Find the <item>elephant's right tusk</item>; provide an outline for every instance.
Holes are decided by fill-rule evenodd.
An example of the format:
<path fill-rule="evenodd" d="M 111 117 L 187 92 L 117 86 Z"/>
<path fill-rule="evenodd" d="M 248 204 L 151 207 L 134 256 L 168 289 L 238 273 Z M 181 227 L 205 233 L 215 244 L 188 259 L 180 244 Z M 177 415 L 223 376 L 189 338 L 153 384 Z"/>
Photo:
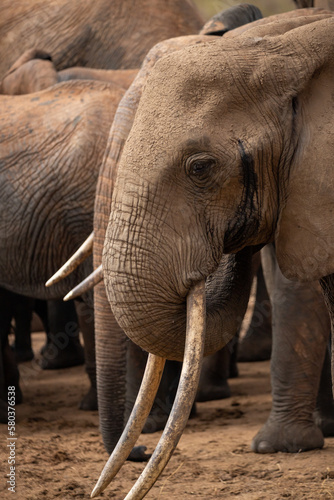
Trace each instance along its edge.
<path fill-rule="evenodd" d="M 94 271 L 79 284 L 68 293 L 62 300 L 67 301 L 73 299 L 85 293 L 91 289 L 95 286 L 101 281 L 103 280 L 103 275 L 102 264 Z"/>
<path fill-rule="evenodd" d="M 108 485 L 117 473 L 125 461 L 128 457 L 138 438 L 146 421 L 153 404 L 160 382 L 165 363 L 165 359 L 155 355 L 149 354 L 147 363 L 141 386 L 134 406 L 127 424 L 119 441 L 113 452 L 109 458 L 91 495 L 91 499 L 101 493 Z"/>
<path fill-rule="evenodd" d="M 84 261 L 88 256 L 92 254 L 93 246 L 93 241 L 94 233 L 92 232 L 89 236 L 74 254 L 45 284 L 46 288 L 58 282 L 66 277 Z"/>

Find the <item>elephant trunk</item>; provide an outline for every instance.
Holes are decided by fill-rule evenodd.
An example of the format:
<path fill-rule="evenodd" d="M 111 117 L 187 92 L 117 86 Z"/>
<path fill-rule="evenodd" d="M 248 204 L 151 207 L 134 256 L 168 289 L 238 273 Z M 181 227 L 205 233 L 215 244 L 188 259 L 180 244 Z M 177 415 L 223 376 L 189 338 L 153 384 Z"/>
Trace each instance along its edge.
<path fill-rule="evenodd" d="M 252 250 L 249 246 L 236 254 L 224 255 L 222 245 L 214 245 L 211 239 L 217 236 L 207 231 L 206 221 L 197 216 L 191 198 L 188 204 L 173 180 L 156 185 L 150 180 L 137 177 L 135 168 L 130 172 L 119 171 L 113 198 L 111 216 L 106 235 L 103 259 L 104 279 L 109 300 L 117 321 L 131 340 L 145 350 L 159 356 L 178 361 L 183 361 L 186 329 L 186 297 L 193 285 L 202 279 L 206 279 L 207 305 L 207 331 L 205 345 L 205 355 L 215 352 L 228 343 L 238 330 L 247 306 L 252 277 L 251 268 Z"/>
<path fill-rule="evenodd" d="M 172 256 L 164 261 L 164 257 L 171 251 L 171 244 L 154 248 L 154 242 L 148 233 L 143 239 L 150 246 L 145 248 L 141 243 L 131 241 L 138 230 L 138 226 L 133 226 L 133 232 L 128 233 L 123 224 L 118 227 L 125 232 L 125 238 L 120 237 L 115 224 L 113 228 L 108 228 L 103 261 L 104 274 L 108 297 L 114 314 L 119 324 L 129 338 L 143 349 L 156 355 L 179 361 L 183 361 L 186 329 L 186 296 L 193 285 L 202 278 L 206 279 L 206 290 L 207 330 L 205 342 L 205 355 L 209 355 L 225 346 L 238 331 L 247 306 L 252 279 L 251 267 L 252 249 L 248 247 L 236 254 L 224 255 L 216 267 L 208 267 L 209 259 L 205 257 L 203 267 L 187 269 L 188 261 L 179 254 Z M 186 249 L 183 253 L 191 256 L 196 261 L 196 248 Z M 181 270 L 178 263 L 184 261 L 185 269 Z"/>

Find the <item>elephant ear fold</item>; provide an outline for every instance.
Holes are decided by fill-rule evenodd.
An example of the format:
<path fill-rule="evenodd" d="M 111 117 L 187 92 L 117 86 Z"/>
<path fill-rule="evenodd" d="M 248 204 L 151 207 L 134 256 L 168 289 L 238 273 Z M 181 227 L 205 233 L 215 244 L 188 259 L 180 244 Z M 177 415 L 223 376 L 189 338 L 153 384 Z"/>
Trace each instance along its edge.
<path fill-rule="evenodd" d="M 333 44 L 331 41 L 331 52 L 311 59 L 305 61 L 306 70 L 302 71 L 300 80 L 294 76 L 293 87 L 297 92 L 294 102 L 294 126 L 293 130 L 295 146 L 292 160 L 290 164 L 283 196 L 275 238 L 278 263 L 285 277 L 292 280 L 309 281 L 316 280 L 334 272 L 334 232 L 333 228 L 334 216 L 334 55 Z M 324 53 L 327 47 L 322 43 Z"/>

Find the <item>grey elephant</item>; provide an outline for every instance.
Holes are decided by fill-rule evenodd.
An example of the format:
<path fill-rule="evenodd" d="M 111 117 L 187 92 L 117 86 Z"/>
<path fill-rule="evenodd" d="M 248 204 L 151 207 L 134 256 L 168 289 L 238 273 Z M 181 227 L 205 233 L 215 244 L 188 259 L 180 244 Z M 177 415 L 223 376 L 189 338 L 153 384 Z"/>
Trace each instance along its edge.
<path fill-rule="evenodd" d="M 174 413 L 150 462 L 128 498 L 142 498 L 164 468 L 185 424 L 196 390 L 202 356 L 219 349 L 232 337 L 237 318 L 243 315 L 249 292 L 251 258 L 255 251 L 274 241 L 278 266 L 285 279 L 307 282 L 320 281 L 332 322 L 334 303 L 333 278 L 333 237 L 330 230 L 331 212 L 334 206 L 332 191 L 332 96 L 330 83 L 334 66 L 333 33 L 334 19 L 330 13 L 316 13 L 313 18 L 295 15 L 292 20 L 263 24 L 232 40 L 195 40 L 192 46 L 184 48 L 174 40 L 156 48 L 161 58 L 150 72 L 148 66 L 143 68 L 144 91 L 134 85 L 126 94 L 132 105 L 140 99 L 137 112 L 130 108 L 128 114 L 134 121 L 132 127 L 122 127 L 128 136 L 118 167 L 110 214 L 103 255 L 104 277 L 109 301 L 117 321 L 132 340 L 151 353 L 150 366 L 160 366 L 164 358 L 184 360 L 184 369 Z M 328 335 L 328 324 L 322 324 L 322 334 L 307 332 L 305 351 L 301 349 L 301 355 L 311 366 L 311 380 L 301 369 L 299 384 L 300 396 L 292 410 L 302 412 L 289 429 L 291 413 L 290 391 L 284 391 L 276 409 L 280 412 L 284 432 L 281 447 L 307 449 L 322 445 L 323 439 L 313 420 L 311 408 L 316 396 L 307 381 L 312 380 L 318 386 Z M 93 494 L 101 492 L 120 467 L 116 460 L 122 453 L 117 449 Z M 106 193 L 99 179 L 97 200 Z M 129 423 L 129 429 L 138 427 L 135 419 Z M 121 104 L 121 110 L 128 108 L 125 98 Z M 128 440 L 126 434 L 119 448 Z"/>

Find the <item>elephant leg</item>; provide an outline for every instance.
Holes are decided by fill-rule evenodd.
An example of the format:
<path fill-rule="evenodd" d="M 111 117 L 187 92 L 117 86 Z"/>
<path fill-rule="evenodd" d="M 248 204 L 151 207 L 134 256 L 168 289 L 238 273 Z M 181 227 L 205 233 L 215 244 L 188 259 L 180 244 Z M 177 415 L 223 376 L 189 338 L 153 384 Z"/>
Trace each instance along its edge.
<path fill-rule="evenodd" d="M 225 347 L 213 354 L 204 358 L 200 377 L 199 386 L 196 398 L 196 401 L 201 402 L 226 398 L 231 397 L 231 391 L 228 382 L 228 378 L 230 373 L 231 343 L 225 346 Z"/>
<path fill-rule="evenodd" d="M 65 302 L 61 300 L 49 300 L 47 304 L 48 310 L 48 317 L 49 329 L 47 345 L 43 351 L 41 362 L 41 369 L 57 369 L 80 365 L 84 363 L 84 352 L 79 339 L 79 329 L 78 320 L 73 301 Z"/>
<path fill-rule="evenodd" d="M 94 309 L 83 301 L 75 300 L 75 308 L 77 313 L 81 334 L 82 332 L 84 343 L 84 350 L 86 371 L 90 381 L 90 387 L 88 393 L 84 396 L 79 405 L 79 409 L 90 411 L 97 410 L 98 406 L 97 401 L 96 372 L 95 340 L 94 331 Z"/>
<path fill-rule="evenodd" d="M 143 429 L 142 433 L 152 433 L 164 428 L 169 416 L 175 397 L 181 371 L 182 364 L 175 361 L 167 361 L 158 391 L 151 411 Z M 126 393 L 125 420 L 128 419 L 138 393 L 145 369 L 147 358 L 147 353 L 130 341 L 127 341 L 127 362 Z"/>
<path fill-rule="evenodd" d="M 254 308 L 250 324 L 244 337 L 239 341 L 238 350 L 238 361 L 244 362 L 257 361 L 262 361 L 270 359 L 272 347 L 272 324 L 270 299 L 267 290 L 264 278 L 262 266 L 259 257 L 258 253 L 253 260 L 253 264 L 255 267 L 254 273 L 257 279 L 256 288 L 256 295 Z"/>
<path fill-rule="evenodd" d="M 19 373 L 14 358 L 13 353 L 9 347 L 8 343 L 3 339 L 1 339 L 0 346 L 0 423 L 4 424 L 8 424 L 8 404 L 7 400 L 8 396 L 8 387 L 15 385 L 15 395 L 18 396 L 18 400 L 17 403 L 22 402 L 22 394 L 19 385 Z"/>
<path fill-rule="evenodd" d="M 24 296 L 18 295 L 15 299 L 14 315 L 15 323 L 15 358 L 18 363 L 31 360 L 34 358 L 31 342 L 31 324 L 34 299 Z"/>
<path fill-rule="evenodd" d="M 273 345 L 271 367 L 272 395 L 273 396 L 272 409 L 268 420 L 253 440 L 251 450 L 262 453 L 271 453 L 279 451 L 296 452 L 322 447 L 324 443 L 323 434 L 314 421 L 314 413 L 322 368 L 330 328 L 328 315 L 318 283 L 294 283 L 284 278 L 273 258 L 274 249 L 270 246 L 265 249 L 264 268 L 269 263 L 268 281 L 270 282 L 269 291 L 272 303 L 273 325 Z"/>
<path fill-rule="evenodd" d="M 14 352 L 9 345 L 8 340 L 8 336 L 11 330 L 11 322 L 14 312 L 15 302 L 14 304 L 15 294 L 0 287 L 0 345 L 1 355 L 0 378 L 1 385 L 0 390 L 1 399 L 7 401 L 7 392 L 9 386 L 15 386 L 15 403 L 18 404 L 22 402 L 22 393 L 19 384 L 19 372 L 15 358 Z"/>
<path fill-rule="evenodd" d="M 33 309 L 40 319 L 42 323 L 44 330 L 46 334 L 46 342 L 43 346 L 40 351 L 40 353 L 42 356 L 44 352 L 47 348 L 50 338 L 49 339 L 50 330 L 48 318 L 48 305 L 46 300 L 35 299 Z"/>
<path fill-rule="evenodd" d="M 330 356 L 330 350 L 328 345 L 321 375 L 319 391 L 317 401 L 315 416 L 316 423 L 321 429 L 325 437 L 332 436 L 334 435 L 334 401 L 332 391 Z"/>

